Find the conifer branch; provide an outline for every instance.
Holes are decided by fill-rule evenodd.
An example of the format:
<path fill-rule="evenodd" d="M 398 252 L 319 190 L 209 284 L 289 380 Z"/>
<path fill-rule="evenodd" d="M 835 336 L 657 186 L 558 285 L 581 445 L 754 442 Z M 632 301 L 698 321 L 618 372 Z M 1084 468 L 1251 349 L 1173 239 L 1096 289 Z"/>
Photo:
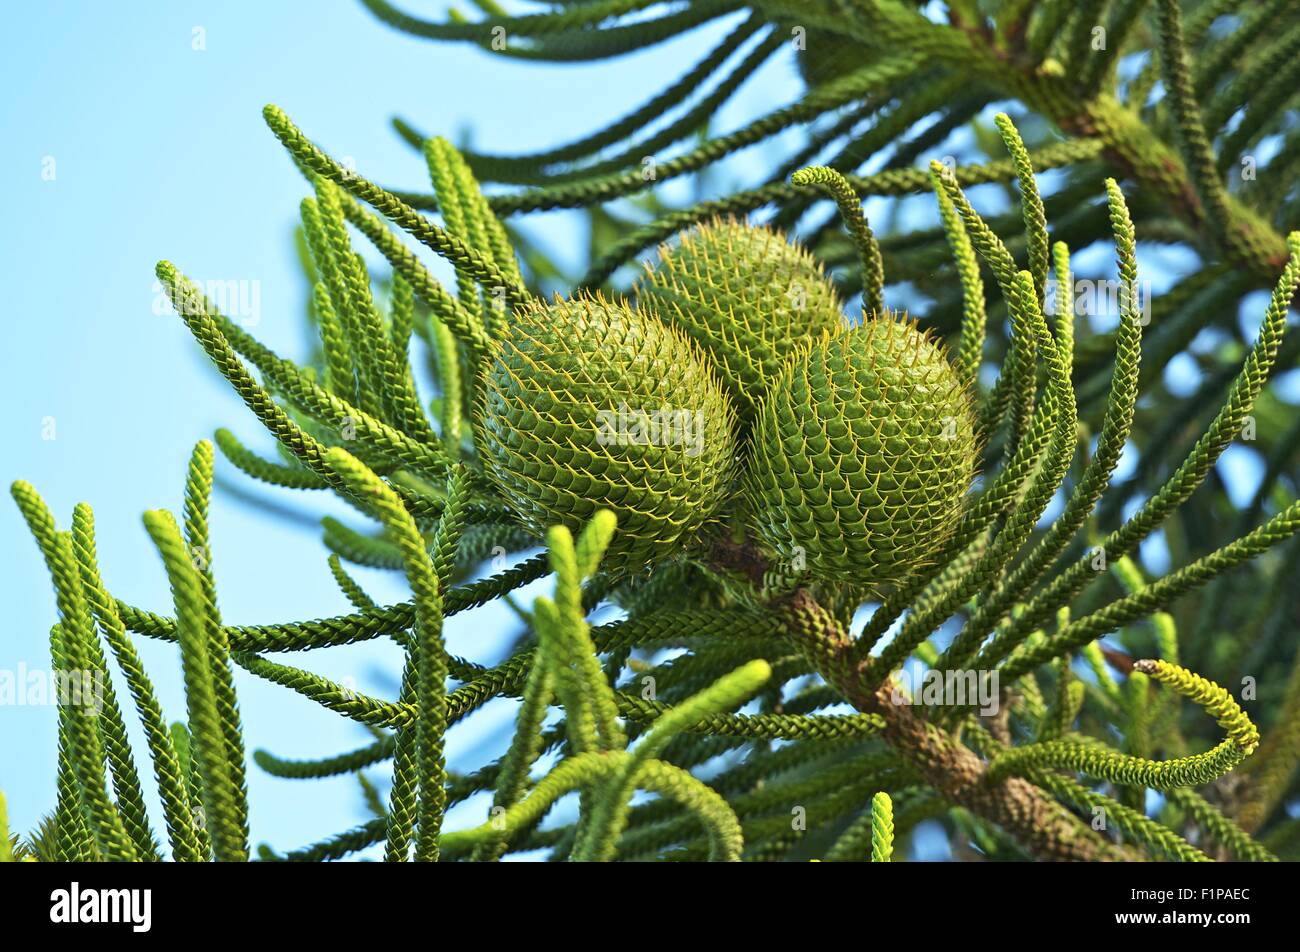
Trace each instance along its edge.
<path fill-rule="evenodd" d="M 163 560 L 173 593 L 177 617 L 196 776 L 199 780 L 206 827 L 210 834 L 215 858 L 219 861 L 245 861 L 248 853 L 239 777 L 229 759 L 229 747 L 223 728 L 221 708 L 214 683 L 211 641 L 213 628 L 220 624 L 212 615 L 214 604 L 205 596 L 203 582 L 171 513 L 153 510 L 144 516 L 145 525 Z"/>
<path fill-rule="evenodd" d="M 1182 146 L 1199 198 L 1206 207 L 1205 218 L 1210 228 L 1219 234 L 1230 218 L 1224 184 L 1220 179 L 1210 142 L 1203 125 L 1190 78 L 1190 65 L 1184 41 L 1180 7 L 1177 0 L 1157 0 L 1162 40 L 1161 57 L 1164 76 L 1175 115 Z"/>
<path fill-rule="evenodd" d="M 317 340 L 303 365 L 273 353 L 165 261 L 156 274 L 188 330 L 279 446 L 269 459 L 221 428 L 214 440 L 235 468 L 275 487 L 330 491 L 379 526 L 321 515 L 330 576 L 354 608 L 334 617 L 235 627 L 221 622 L 209 549 L 213 446 L 197 445 L 187 475 L 182 526 L 161 510 L 144 517 L 172 587 L 172 618 L 113 599 L 100 576 L 89 507 L 62 534 L 31 486 L 13 490 L 54 581 L 53 670 L 108 678 L 107 642 L 142 721 L 173 859 L 248 859 L 245 739 L 230 663 L 368 729 L 364 745 L 310 760 L 253 753 L 267 774 L 297 780 L 354 774 L 363 796 L 362 823 L 264 861 L 328 861 L 380 848 L 386 860 L 495 860 L 530 849 L 585 860 L 891 860 L 923 817 L 996 859 L 1272 859 L 1297 855 L 1284 810 L 1298 758 L 1291 683 L 1265 740 L 1222 685 L 1247 672 L 1275 686 L 1300 548 L 1262 556 L 1300 531 L 1300 504 L 1290 499 L 1293 430 L 1264 384 L 1300 357 L 1284 332 L 1300 281 L 1300 213 L 1285 109 L 1293 100 L 1300 26 L 1286 2 L 1195 4 L 1163 0 L 1147 24 L 1145 1 L 950 3 L 944 16 L 897 0 L 581 1 L 514 16 L 487 0 L 440 23 L 366 0 L 375 17 L 400 31 L 524 61 L 591 62 L 645 48 L 742 9 L 698 60 L 608 124 L 560 145 L 515 155 L 468 151 L 394 121 L 428 163 L 432 194 L 384 189 L 318 148 L 273 105 L 263 117 L 310 183 L 298 237 Z M 54 813 L 30 845 L 42 860 L 160 859 L 121 707 L 108 682 L 99 719 L 59 706 Z M 593 224 L 583 289 L 601 286 L 650 246 L 668 240 L 628 301 L 591 294 L 534 297 L 570 280 L 547 245 L 502 223 L 508 215 L 583 208 Z M 375 697 L 269 656 L 386 638 L 406 653 L 396 698 Z M 501 661 L 447 654 L 445 619 L 499 599 L 526 627 Z M 794 37 L 803 93 L 719 133 L 713 118 Z M 447 735 L 475 710 L 517 698 L 514 732 L 501 757 L 448 768 Z M 188 717 L 170 729 L 128 632 L 178 643 Z M 1163 296 L 1148 334 L 1136 263 L 1139 243 L 1195 249 L 1204 262 Z M 1119 322 L 1101 332 L 1071 270 L 1107 232 L 1116 247 Z M 638 412 L 666 395 L 702 421 L 704 443 L 606 433 L 601 411 L 636 403 L 621 422 L 648 433 Z M 906 686 L 898 669 L 911 659 L 942 675 L 997 673 L 996 709 Z M 1267 470 L 1248 505 L 1233 505 L 1215 463 L 1259 424 Z M 746 190 L 727 189 L 713 173 L 739 152 L 794 132 L 800 139 Z M 864 219 L 863 199 L 935 192 L 938 222 L 911 229 L 908 212 Z M 380 605 L 343 566 L 345 561 L 403 572 L 413 597 Z M 1247 347 L 1234 320 L 1244 294 L 1273 288 L 1256 340 Z M 965 190 L 994 182 L 1022 208 L 981 217 Z M 457 288 L 444 289 L 401 235 L 404 231 L 451 264 Z M 923 312 L 892 321 L 884 297 L 886 266 Z M 492 797 L 486 823 L 464 830 L 446 812 L 474 796 Z M 1207 587 L 1192 609 L 1208 634 L 1180 639 L 1175 601 Z M 1173 402 L 1176 361 L 1192 351 L 1200 377 L 1190 397 Z M 1158 531 L 1176 568 L 1161 575 L 1137 550 Z M 355 228 L 388 264 L 373 277 L 354 245 Z M 1226 734 L 1180 714 L 1183 696 L 1206 709 Z M 838 295 L 861 291 L 865 321 L 847 322 Z M 554 589 L 525 606 L 518 590 L 551 574 Z M 0 800 L 0 859 L 23 858 L 27 843 L 11 850 Z M 657 184 L 699 175 L 695 201 Z M 1252 152 L 1276 134 L 1282 151 L 1257 169 Z M 418 358 L 433 381 L 430 403 L 416 387 Z M 987 130 L 977 118 L 990 103 L 1008 104 Z M 791 826 L 792 802 L 820 836 Z M 1237 533 L 1213 538 L 1227 511 Z"/>
<path fill-rule="evenodd" d="M 265 120 L 280 141 L 295 159 L 312 172 L 327 179 L 373 207 L 385 217 L 455 265 L 464 269 L 484 286 L 503 289 L 510 303 L 522 303 L 529 298 L 526 289 L 505 277 L 496 266 L 457 237 L 431 223 L 397 197 L 340 165 L 307 139 L 278 107 L 269 104 L 263 111 Z"/>
<path fill-rule="evenodd" d="M 885 310 L 883 301 L 884 271 L 879 246 L 862 210 L 858 197 L 842 174 L 828 167 L 810 167 L 799 170 L 790 178 L 794 186 L 815 186 L 828 192 L 835 201 L 846 228 L 860 253 L 863 285 L 863 315 L 883 314 Z"/>
<path fill-rule="evenodd" d="M 42 499 L 29 484 L 18 480 L 11 487 L 11 493 L 41 551 L 55 586 L 60 620 L 56 634 L 51 635 L 55 669 L 62 672 L 78 685 L 78 693 L 59 699 L 67 732 L 66 747 L 70 773 L 79 789 L 65 809 L 80 813 L 84 801 L 86 818 L 95 849 L 108 861 L 132 861 L 138 858 L 136 848 L 126 830 L 120 810 L 108 794 L 105 783 L 106 755 L 92 697 L 80 696 L 93 690 L 94 667 L 89 644 L 96 635 L 73 553 L 70 535 L 56 530 L 54 519 Z M 85 857 L 85 848 L 78 851 Z"/>

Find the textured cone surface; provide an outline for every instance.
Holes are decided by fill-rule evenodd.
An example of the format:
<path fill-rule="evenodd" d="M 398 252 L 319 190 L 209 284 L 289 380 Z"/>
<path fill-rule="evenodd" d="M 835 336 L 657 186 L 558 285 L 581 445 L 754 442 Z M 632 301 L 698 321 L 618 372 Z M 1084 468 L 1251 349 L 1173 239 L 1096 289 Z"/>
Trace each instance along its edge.
<path fill-rule="evenodd" d="M 639 305 L 680 328 L 703 347 L 721 373 L 736 408 L 745 425 L 751 422 L 763 395 L 791 356 L 828 332 L 840 330 L 844 323 L 835 289 L 812 255 L 770 230 L 722 220 L 684 234 L 676 248 L 661 248 L 659 262 L 646 273 L 638 289 Z"/>
<path fill-rule="evenodd" d="M 618 529 L 604 566 L 625 567 L 655 562 L 685 542 L 718 507 L 734 480 L 735 416 L 719 380 L 698 349 L 677 331 L 615 302 L 585 297 L 549 304 L 536 303 L 519 311 L 486 375 L 483 397 L 483 454 L 490 477 L 534 532 L 559 523 L 577 531 L 597 509 L 608 508 L 618 516 Z"/>
<path fill-rule="evenodd" d="M 968 395 L 939 346 L 908 321 L 886 316 L 817 342 L 788 365 L 762 407 L 754 426 L 752 454 L 744 482 L 757 536 L 784 563 L 816 577 L 870 585 L 897 579 L 932 560 L 954 527 L 976 467 L 975 424 Z"/>

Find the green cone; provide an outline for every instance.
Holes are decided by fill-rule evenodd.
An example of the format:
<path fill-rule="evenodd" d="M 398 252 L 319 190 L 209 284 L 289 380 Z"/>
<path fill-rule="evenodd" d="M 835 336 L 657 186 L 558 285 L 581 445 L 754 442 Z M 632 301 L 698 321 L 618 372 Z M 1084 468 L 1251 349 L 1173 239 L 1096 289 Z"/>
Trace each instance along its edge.
<path fill-rule="evenodd" d="M 585 296 L 518 310 L 499 351 L 486 372 L 481 407 L 484 457 L 488 474 L 531 529 L 540 534 L 550 525 L 563 524 L 576 532 L 598 508 L 610 509 L 618 516 L 618 531 L 605 563 L 607 567 L 633 567 L 658 561 L 685 544 L 715 511 L 732 486 L 735 470 L 735 415 L 719 380 L 697 348 L 675 329 L 616 302 Z"/>
<path fill-rule="evenodd" d="M 844 322 L 835 289 L 812 256 L 777 233 L 732 221 L 717 221 L 684 234 L 676 248 L 661 247 L 659 259 L 638 284 L 639 305 L 680 328 L 703 347 L 718 368 L 744 425 L 749 425 L 765 392 L 790 357 L 826 333 L 842 329 Z"/>
<path fill-rule="evenodd" d="M 750 462 L 744 480 L 755 534 L 783 565 L 811 576 L 870 586 L 899 578 L 933 559 L 955 525 L 976 467 L 975 421 L 968 394 L 948 362 L 942 348 L 904 317 L 885 315 L 846 332 L 826 336 L 792 360 L 773 386 L 755 421 Z"/>

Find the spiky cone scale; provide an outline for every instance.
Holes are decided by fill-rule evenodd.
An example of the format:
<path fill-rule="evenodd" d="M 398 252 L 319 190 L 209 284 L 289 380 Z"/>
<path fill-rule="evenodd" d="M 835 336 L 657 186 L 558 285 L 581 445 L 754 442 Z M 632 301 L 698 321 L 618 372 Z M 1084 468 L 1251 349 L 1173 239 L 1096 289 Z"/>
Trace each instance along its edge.
<path fill-rule="evenodd" d="M 749 425 L 765 392 L 790 357 L 823 334 L 841 329 L 845 323 L 834 287 L 812 255 L 774 231 L 731 220 L 715 220 L 683 234 L 675 247 L 661 246 L 657 263 L 649 267 L 638 285 L 638 306 L 675 325 L 703 347 L 720 372 L 743 425 Z"/>
<path fill-rule="evenodd" d="M 793 565 L 813 578 L 838 580 L 872 588 L 901 578 L 920 566 L 932 562 L 957 522 L 977 464 L 976 422 L 970 396 L 948 361 L 942 347 L 903 315 L 887 314 L 840 333 L 826 335 L 793 359 L 775 382 L 755 421 L 744 489 L 755 534 L 782 564 Z"/>
<path fill-rule="evenodd" d="M 541 535 L 549 525 L 563 524 L 576 532 L 600 508 L 610 509 L 618 517 L 618 531 L 602 566 L 629 569 L 660 561 L 688 543 L 733 489 L 736 472 L 735 414 L 717 375 L 698 348 L 677 330 L 625 305 L 596 295 L 521 306 L 486 371 L 480 412 L 487 474 L 531 530 Z"/>

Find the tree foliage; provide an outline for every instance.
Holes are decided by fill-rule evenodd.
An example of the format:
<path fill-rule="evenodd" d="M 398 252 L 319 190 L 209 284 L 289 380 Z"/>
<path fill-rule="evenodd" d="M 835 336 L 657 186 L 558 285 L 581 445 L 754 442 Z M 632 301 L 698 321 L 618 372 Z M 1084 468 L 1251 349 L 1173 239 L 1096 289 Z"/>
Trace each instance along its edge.
<path fill-rule="evenodd" d="M 1293 632 L 1299 566 L 1295 407 L 1267 383 L 1300 353 L 1286 326 L 1300 280 L 1296 102 L 1300 14 L 1289 2 L 1134 0 L 908 3 L 901 0 L 578 0 L 511 16 L 484 2 L 479 19 L 422 20 L 382 0 L 363 0 L 379 19 L 405 33 L 538 62 L 604 61 L 725 21 L 730 31 L 694 68 L 603 129 L 539 153 L 506 156 L 459 149 L 399 118 L 395 129 L 427 158 L 431 191 L 391 190 L 336 161 L 273 105 L 264 119 L 308 181 L 301 209 L 320 347 L 305 365 L 279 357 L 211 305 L 173 264 L 156 273 L 197 342 L 284 452 L 267 460 L 221 429 L 215 445 L 239 470 L 273 485 L 336 493 L 374 528 L 327 522 L 328 571 L 355 607 L 347 616 L 249 626 L 222 623 L 206 529 L 214 446 L 197 444 L 181 516 L 145 514 L 175 598 L 165 615 L 114 600 L 101 578 L 88 505 L 61 531 L 32 486 L 12 487 L 59 596 L 51 652 L 60 671 L 123 671 L 147 740 L 173 860 L 242 860 L 250 854 L 244 748 L 234 669 L 284 686 L 373 732 L 369 745 L 313 762 L 254 752 L 257 766 L 286 779 L 358 774 L 374 818 L 305 847 L 257 850 L 263 860 L 334 860 L 381 842 L 387 860 L 491 860 L 537 849 L 556 859 L 889 860 L 921 822 L 941 823 L 954 854 L 1003 859 L 1274 859 L 1300 856 L 1300 823 L 1287 817 L 1300 751 L 1300 664 Z M 569 303 L 620 293 L 638 256 L 696 225 L 751 215 L 791 234 L 833 276 L 854 325 L 884 319 L 898 300 L 948 354 L 977 419 L 980 476 L 935 549 L 883 582 L 791 563 L 757 538 L 743 502 L 696 520 L 678 548 L 629 562 L 618 536 L 629 524 L 602 504 L 546 527 L 504 491 L 483 456 L 496 432 L 480 398 L 517 316 L 543 309 L 542 288 L 564 277 L 514 220 L 562 207 L 588 210 L 593 233 L 590 267 L 563 289 Z M 108 694 L 103 719 L 60 708 L 58 804 L 41 832 L 10 848 L 0 812 L 0 858 L 158 860 L 120 701 Z M 528 629 L 507 659 L 490 667 L 447 653 L 444 620 L 547 577 L 553 593 L 518 609 Z M 392 638 L 407 656 L 397 698 L 370 697 L 268 656 Z M 798 128 L 800 145 L 754 186 L 713 190 L 686 207 L 668 207 L 656 187 Z M 797 99 L 724 134 L 709 122 L 755 71 L 790 47 L 806 86 Z M 445 737 L 469 713 L 500 697 L 518 699 L 517 726 L 506 752 L 463 773 L 448 769 Z M 169 731 L 130 635 L 179 642 L 188 711 Z M 1196 264 L 1152 301 L 1137 265 L 1139 248 L 1178 248 Z M 1247 503 L 1235 505 L 1217 465 L 1231 446 L 1261 454 L 1264 474 Z M 402 572 L 412 599 L 379 606 L 348 575 L 344 562 Z M 538 441 L 520 459 L 539 461 L 551 487 L 581 496 L 569 459 L 546 459 Z M 492 797 L 481 826 L 447 829 L 446 810 L 479 793 Z M 1079 305 L 1080 286 L 1117 288 L 1112 322 Z M 1100 242 L 1114 250 L 1115 273 L 1074 273 Z M 387 261 L 385 297 L 357 251 L 363 238 Z M 454 267 L 456 288 L 444 288 L 421 260 L 430 251 Z M 759 328 L 766 315 L 735 294 L 735 327 Z M 425 355 L 437 397 L 420 394 L 411 337 Z M 999 192 L 1015 210 L 981 213 L 975 190 Z M 513 562 L 482 578 L 476 571 L 494 546 Z M 1195 366 L 1191 393 L 1172 386 L 1171 364 Z M 382 765 L 391 778 L 385 799 L 365 772 Z M 798 405 L 775 418 L 788 432 L 802 424 Z M 617 621 L 591 623 L 600 605 L 622 609 Z M 880 198 L 887 211 L 868 222 L 861 203 Z"/>

